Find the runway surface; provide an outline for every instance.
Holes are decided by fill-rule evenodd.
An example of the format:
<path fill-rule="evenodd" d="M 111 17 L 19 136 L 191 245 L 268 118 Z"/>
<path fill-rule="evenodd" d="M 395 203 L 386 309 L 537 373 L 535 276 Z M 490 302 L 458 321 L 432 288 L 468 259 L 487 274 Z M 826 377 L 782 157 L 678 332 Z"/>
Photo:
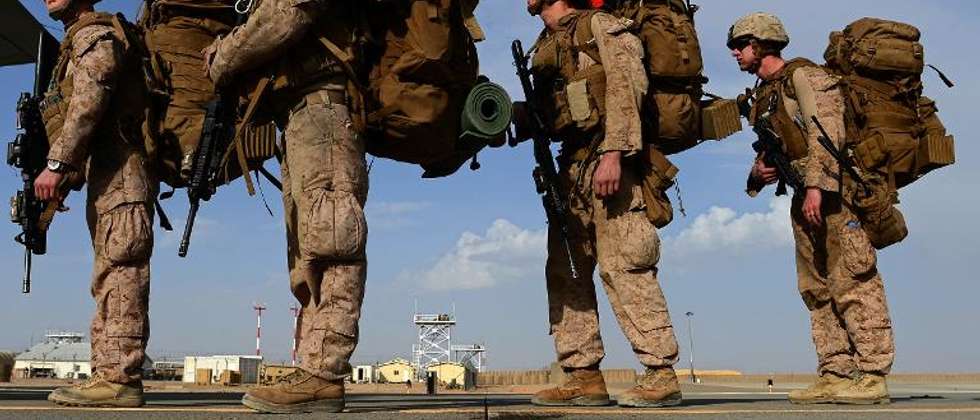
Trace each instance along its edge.
<path fill-rule="evenodd" d="M 885 406 L 837 406 L 833 405 L 799 406 L 788 404 L 784 392 L 727 391 L 709 392 L 686 391 L 684 405 L 675 408 L 641 410 L 620 408 L 615 406 L 595 408 L 543 408 L 531 406 L 529 395 L 488 395 L 476 394 L 431 396 L 382 394 L 358 394 L 349 396 L 347 413 L 331 415 L 273 416 L 278 417 L 394 420 L 399 419 L 634 419 L 648 418 L 667 419 L 794 419 L 820 420 L 825 419 L 980 419 L 980 391 L 973 390 L 925 389 L 893 390 L 893 403 Z M 258 416 L 240 404 L 241 393 L 212 393 L 156 392 L 147 393 L 147 406 L 137 409 L 94 409 L 62 408 L 45 401 L 49 389 L 27 388 L 0 388 L 0 419 L 127 419 L 150 420 L 175 418 L 188 419 L 223 419 L 254 418 Z"/>

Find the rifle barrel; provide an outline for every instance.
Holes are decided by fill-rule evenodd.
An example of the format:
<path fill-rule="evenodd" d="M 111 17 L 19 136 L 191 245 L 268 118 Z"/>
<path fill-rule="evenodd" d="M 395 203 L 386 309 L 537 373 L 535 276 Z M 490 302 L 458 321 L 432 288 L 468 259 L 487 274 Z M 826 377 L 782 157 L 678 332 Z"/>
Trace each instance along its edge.
<path fill-rule="evenodd" d="M 185 257 L 187 256 L 190 243 L 190 239 L 193 229 L 196 216 L 200 206 L 200 200 L 195 199 L 191 201 L 190 208 L 178 252 L 179 257 Z"/>
<path fill-rule="evenodd" d="M 24 275 L 22 285 L 22 294 L 29 294 L 31 290 L 31 282 L 32 260 L 32 252 L 29 248 L 25 249 L 24 266 Z"/>

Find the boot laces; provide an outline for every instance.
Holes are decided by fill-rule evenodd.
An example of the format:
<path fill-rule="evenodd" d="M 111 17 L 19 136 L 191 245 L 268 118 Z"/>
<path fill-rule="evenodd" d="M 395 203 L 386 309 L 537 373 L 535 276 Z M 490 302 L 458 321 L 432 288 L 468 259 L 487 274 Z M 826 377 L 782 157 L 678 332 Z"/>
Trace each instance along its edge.
<path fill-rule="evenodd" d="M 301 369 L 296 369 L 296 370 L 280 378 L 274 385 L 277 386 L 288 386 L 295 385 L 305 380 L 308 376 L 307 372 Z"/>

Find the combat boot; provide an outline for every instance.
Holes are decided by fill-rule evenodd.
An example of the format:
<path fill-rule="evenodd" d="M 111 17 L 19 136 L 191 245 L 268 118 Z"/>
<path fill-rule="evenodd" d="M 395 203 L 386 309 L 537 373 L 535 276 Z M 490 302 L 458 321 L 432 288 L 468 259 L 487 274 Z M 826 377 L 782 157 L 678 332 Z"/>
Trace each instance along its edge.
<path fill-rule="evenodd" d="M 532 399 L 533 405 L 550 406 L 605 406 L 611 403 L 601 371 L 597 368 L 587 368 L 585 369 L 576 369 L 568 372 L 565 383 L 558 387 L 544 390 L 535 394 Z"/>
<path fill-rule="evenodd" d="M 262 413 L 283 414 L 291 414 L 321 412 L 334 413 L 341 412 L 344 408 L 344 385 L 342 379 L 334 380 L 327 380 L 300 369 L 282 379 L 274 385 L 255 388 L 246 393 L 241 402 L 247 407 Z"/>
<path fill-rule="evenodd" d="M 96 375 L 87 381 L 73 386 L 58 388 L 48 395 L 48 400 L 58 405 L 84 407 L 141 407 L 145 404 L 142 383 L 138 381 L 131 384 L 120 384 L 107 381 L 100 376 Z"/>
<path fill-rule="evenodd" d="M 809 388 L 789 392 L 788 397 L 789 401 L 794 404 L 824 404 L 834 402 L 836 395 L 841 391 L 849 387 L 854 383 L 853 379 L 846 377 L 841 377 L 831 373 L 822 374 Z"/>
<path fill-rule="evenodd" d="M 864 373 L 861 377 L 853 382 L 851 386 L 838 392 L 835 396 L 833 402 L 843 404 L 858 404 L 862 405 L 881 404 L 889 404 L 890 400 L 889 393 L 885 376 L 876 374 Z"/>
<path fill-rule="evenodd" d="M 670 366 L 660 368 L 647 368 L 646 372 L 638 379 L 635 387 L 619 395 L 617 399 L 618 405 L 622 407 L 653 408 L 666 407 L 679 405 L 682 401 L 682 395 L 675 371 Z"/>

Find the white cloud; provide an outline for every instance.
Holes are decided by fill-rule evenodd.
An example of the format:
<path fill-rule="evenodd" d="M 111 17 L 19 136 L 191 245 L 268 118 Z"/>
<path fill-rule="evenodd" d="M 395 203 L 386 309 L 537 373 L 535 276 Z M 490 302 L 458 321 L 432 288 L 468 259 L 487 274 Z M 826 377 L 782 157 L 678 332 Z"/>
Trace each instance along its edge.
<path fill-rule="evenodd" d="M 740 215 L 733 209 L 722 207 L 712 207 L 707 212 L 696 217 L 692 223 L 676 235 L 665 239 L 664 250 L 668 257 L 682 258 L 698 254 L 727 253 L 736 253 L 746 249 L 755 249 L 760 247 L 771 248 L 793 244 L 792 230 L 789 215 L 791 199 L 785 196 L 774 198 L 770 203 L 770 210 L 765 213 L 745 213 Z"/>
<path fill-rule="evenodd" d="M 506 220 L 497 219 L 483 235 L 465 232 L 460 237 L 453 249 L 438 259 L 433 266 L 418 272 L 403 272 L 401 276 L 421 283 L 425 288 L 433 290 L 466 290 L 490 288 L 503 283 L 531 278 L 543 277 L 543 269 L 546 256 L 547 230 L 532 231 L 523 229 Z"/>
<path fill-rule="evenodd" d="M 400 277 L 405 280 L 419 283 L 427 289 L 440 291 L 486 289 L 510 282 L 543 276 L 546 257 L 547 230 L 529 230 L 521 228 L 506 220 L 498 219 L 481 235 L 465 231 L 452 249 L 443 255 L 431 266 L 422 270 L 401 272 Z M 793 243 L 789 214 L 790 200 L 787 196 L 772 199 L 769 212 L 740 214 L 729 208 L 713 207 L 703 214 L 696 217 L 692 223 L 676 235 L 665 238 L 663 247 L 667 259 L 673 260 L 708 254 L 737 254 L 742 251 L 787 246 Z"/>

